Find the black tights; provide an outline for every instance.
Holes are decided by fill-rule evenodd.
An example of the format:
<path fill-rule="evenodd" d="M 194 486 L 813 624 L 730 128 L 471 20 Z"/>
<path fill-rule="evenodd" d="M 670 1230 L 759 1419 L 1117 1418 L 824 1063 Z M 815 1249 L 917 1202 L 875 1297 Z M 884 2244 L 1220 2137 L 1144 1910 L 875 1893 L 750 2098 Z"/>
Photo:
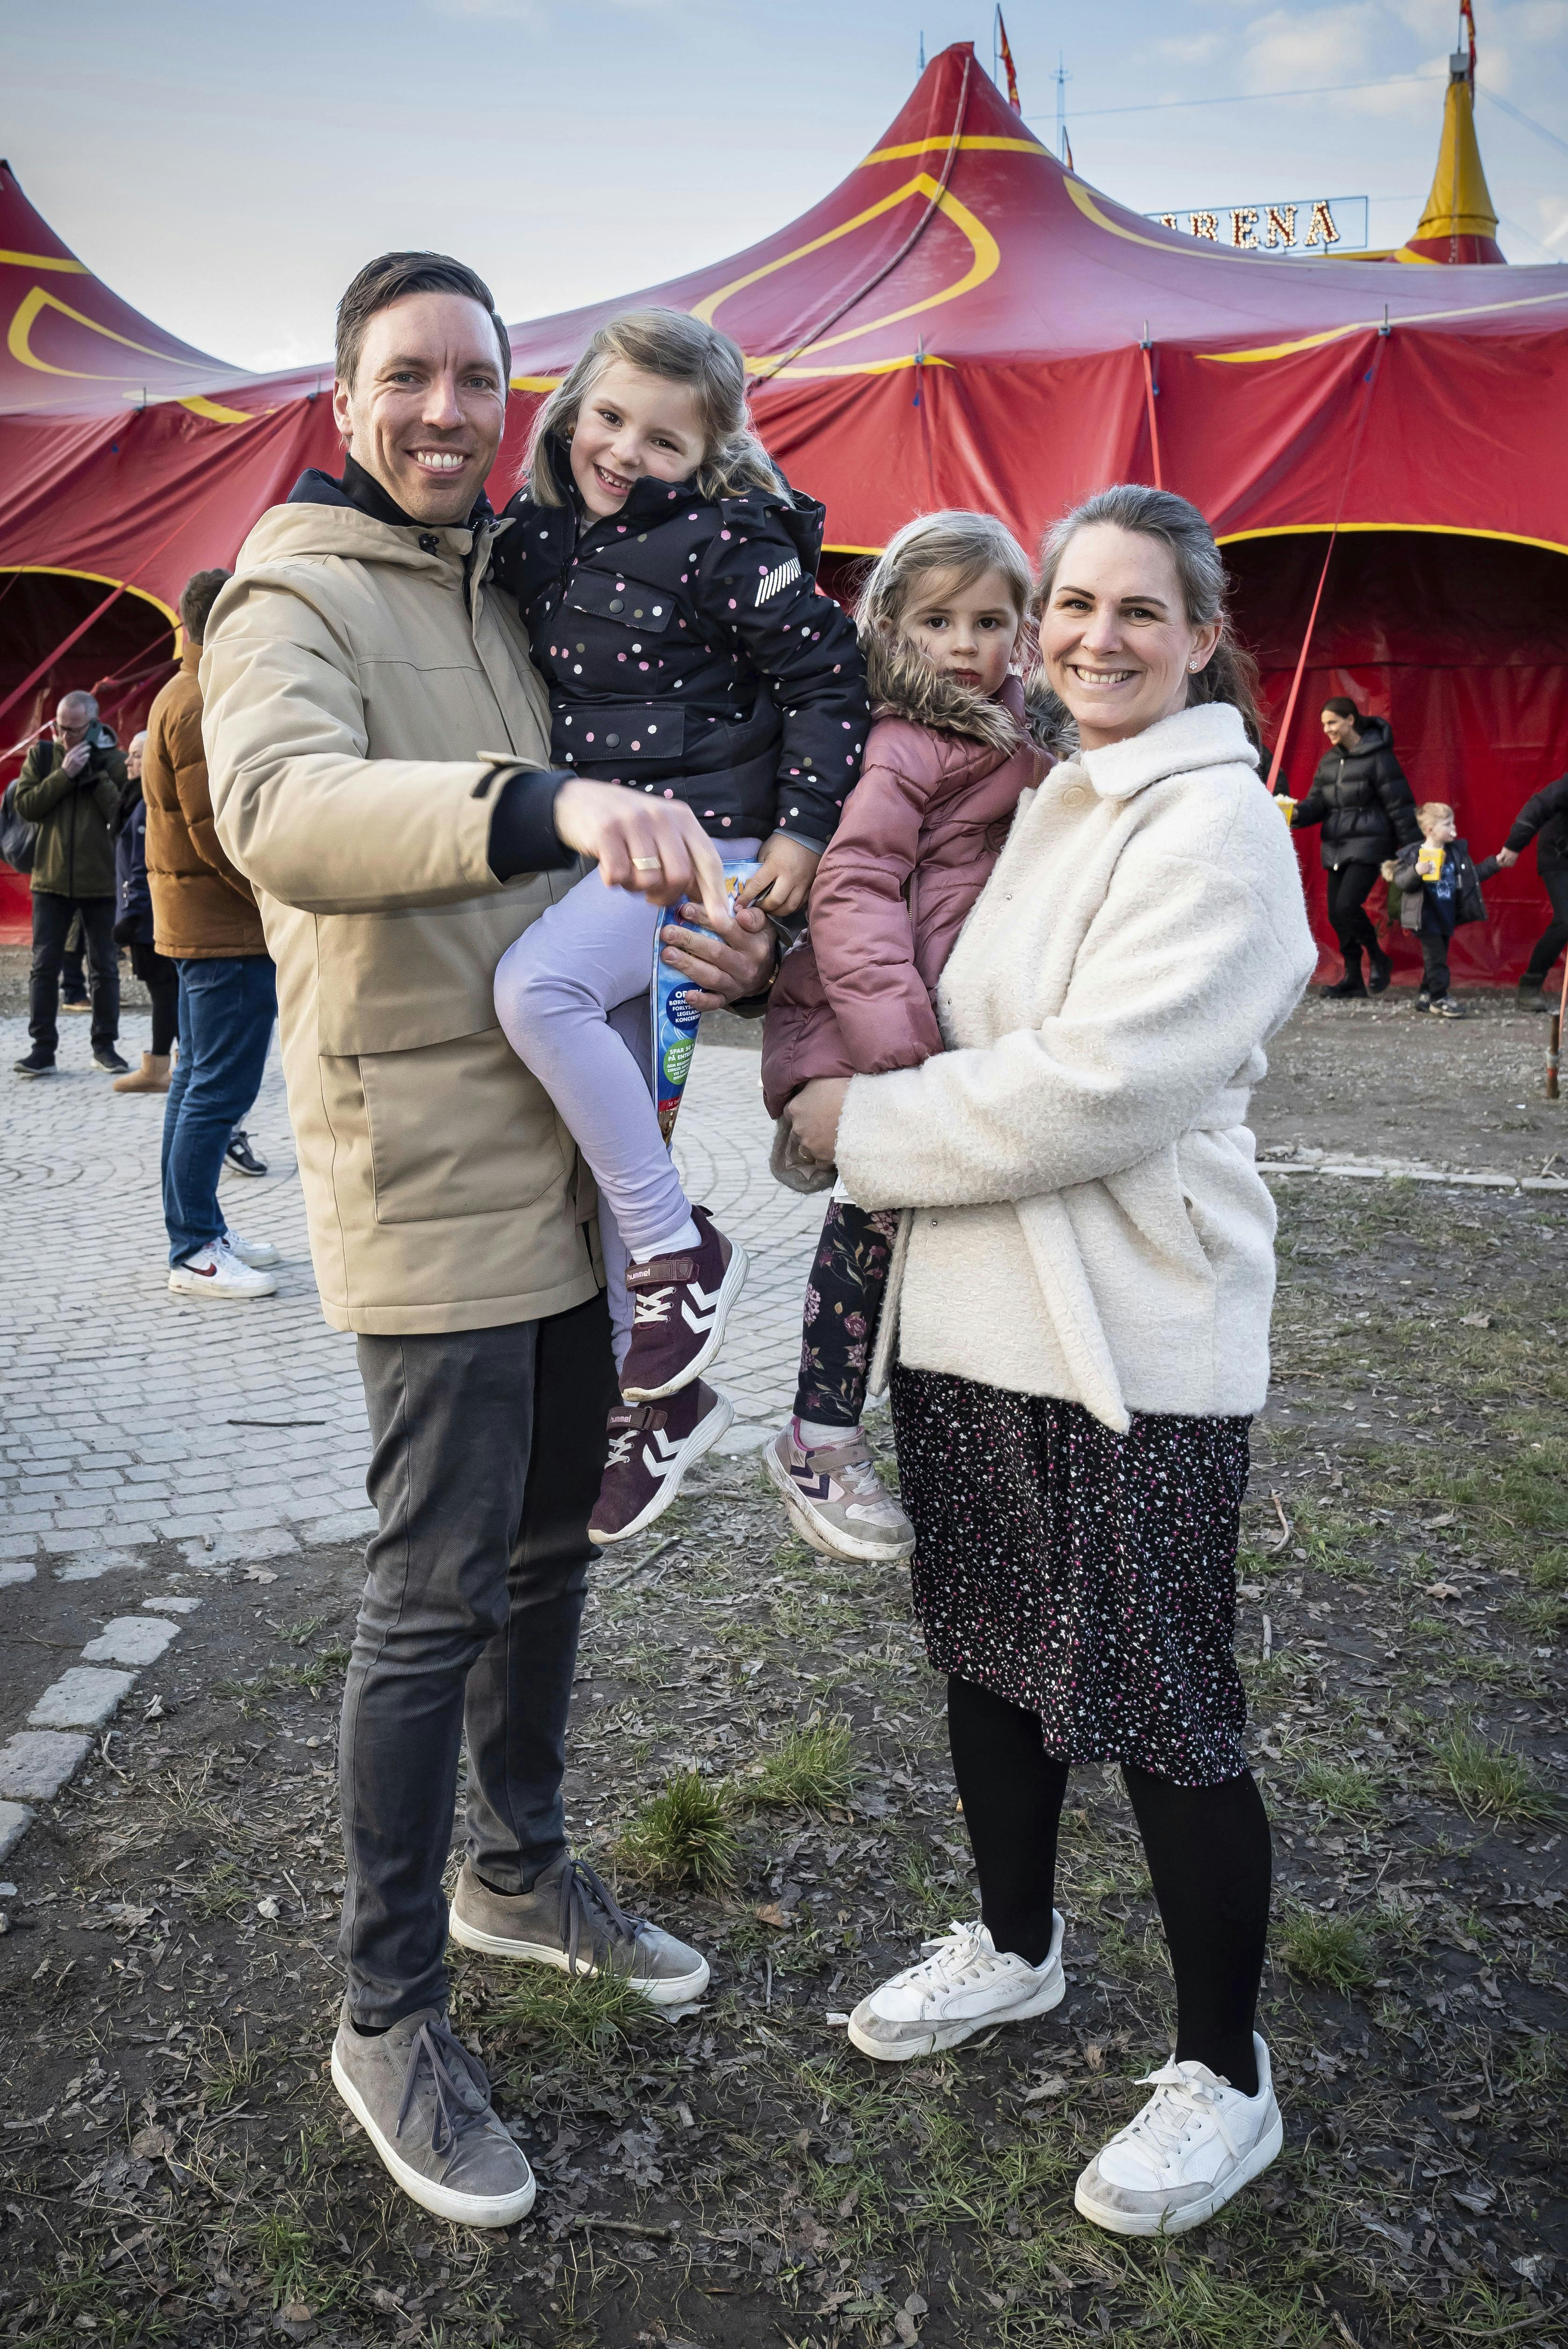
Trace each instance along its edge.
<path fill-rule="evenodd" d="M 1200 2060 L 1247 2095 L 1258 2089 L 1253 2031 L 1266 1937 L 1271 1874 L 1270 1833 L 1261 1796 L 1249 1771 L 1215 1785 L 1191 1788 L 1124 1764 L 1123 1776 L 1139 1826 L 1171 1954 L 1178 2007 L 1177 2060 Z M 949 1734 L 956 1782 L 981 1888 L 983 1918 L 997 1948 L 1039 1965 L 1051 1945 L 1058 1822 L 1069 1766 L 1045 1753 L 1039 1717 L 955 1676 L 947 1682 Z"/>

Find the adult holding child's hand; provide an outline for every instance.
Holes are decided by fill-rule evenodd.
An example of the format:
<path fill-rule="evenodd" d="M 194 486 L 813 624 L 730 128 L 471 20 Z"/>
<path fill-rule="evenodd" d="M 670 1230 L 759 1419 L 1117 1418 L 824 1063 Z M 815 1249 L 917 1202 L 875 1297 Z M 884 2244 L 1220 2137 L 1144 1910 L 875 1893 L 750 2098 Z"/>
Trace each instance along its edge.
<path fill-rule="evenodd" d="M 1250 667 L 1230 637 L 1220 553 L 1196 509 L 1163 492 L 1121 486 L 1097 495 L 1050 533 L 1037 598 L 1043 674 L 1080 747 L 1026 798 L 940 980 L 945 1050 L 908 1069 L 806 1086 L 789 1107 L 796 1135 L 864 1210 L 910 1209 L 892 1394 L 903 1500 L 917 1533 L 912 1591 L 933 1666 L 944 1675 L 955 1777 L 979 1879 L 982 1916 L 861 2002 L 850 2022 L 851 2044 L 882 2061 L 923 2056 L 1061 2000 L 1063 1922 L 1052 1907 L 1057 1823 L 1072 1765 L 1119 1763 L 1140 1830 L 1176 1976 L 1174 2058 L 1152 2075 L 1153 2097 L 1081 2175 L 1080 2213 L 1123 2235 L 1174 2234 L 1202 2221 L 1274 2158 L 1282 2134 L 1264 2044 L 1253 2030 L 1270 1899 L 1270 1832 L 1242 1744 L 1245 1704 L 1233 1651 L 1236 1549 L 1251 1420 L 1266 1395 L 1274 1217 L 1243 1119 L 1267 1039 L 1297 1001 L 1315 959 L 1291 840 L 1260 783 Z"/>

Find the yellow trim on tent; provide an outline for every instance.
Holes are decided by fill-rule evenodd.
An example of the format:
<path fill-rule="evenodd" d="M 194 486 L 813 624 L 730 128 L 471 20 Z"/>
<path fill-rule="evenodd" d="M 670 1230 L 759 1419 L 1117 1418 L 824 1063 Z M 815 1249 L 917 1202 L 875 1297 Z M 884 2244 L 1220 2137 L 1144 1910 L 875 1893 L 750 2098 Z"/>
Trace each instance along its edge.
<path fill-rule="evenodd" d="M 1340 535 L 1355 533 L 1412 533 L 1460 536 L 1521 544 L 1568 555 L 1568 544 L 1522 533 L 1466 526 L 1401 522 L 1340 523 L 1336 527 Z M 1217 543 L 1223 544 L 1289 535 L 1326 534 L 1336 526 L 1326 523 L 1278 525 L 1215 534 Z"/>
<path fill-rule="evenodd" d="M 884 162 L 905 160 L 933 151 L 948 152 L 954 143 L 950 135 L 937 134 L 921 140 L 874 150 L 867 154 L 855 168 L 860 169 Z M 1039 140 L 995 135 L 962 136 L 957 142 L 959 150 L 1007 151 L 1048 154 L 1048 150 Z"/>
<path fill-rule="evenodd" d="M 86 264 L 74 258 L 46 256 L 16 251 L 0 249 L 0 264 L 47 271 L 88 274 Z"/>

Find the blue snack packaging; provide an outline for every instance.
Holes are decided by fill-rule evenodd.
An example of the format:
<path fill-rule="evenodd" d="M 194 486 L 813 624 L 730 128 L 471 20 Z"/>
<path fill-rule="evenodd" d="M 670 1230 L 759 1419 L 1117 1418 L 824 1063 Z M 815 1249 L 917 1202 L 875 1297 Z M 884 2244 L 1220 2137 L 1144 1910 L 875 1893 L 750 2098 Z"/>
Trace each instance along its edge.
<path fill-rule="evenodd" d="M 669 1146 L 692 1060 L 701 1014 L 690 1003 L 688 984 L 663 960 L 659 938 L 655 932 L 651 988 L 652 1084 L 662 1138 Z M 758 868 L 757 859 L 724 863 L 723 867 L 727 901 L 733 911 L 741 888 Z M 703 925 L 686 923 L 681 926 L 700 930 Z"/>

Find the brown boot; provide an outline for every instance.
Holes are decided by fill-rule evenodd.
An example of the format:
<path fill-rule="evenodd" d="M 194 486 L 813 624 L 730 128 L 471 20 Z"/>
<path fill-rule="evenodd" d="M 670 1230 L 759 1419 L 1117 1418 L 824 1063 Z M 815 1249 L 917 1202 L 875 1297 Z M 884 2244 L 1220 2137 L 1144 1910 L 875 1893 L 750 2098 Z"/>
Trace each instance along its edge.
<path fill-rule="evenodd" d="M 166 1093 L 170 1091 L 171 1056 L 143 1052 L 140 1068 L 115 1080 L 112 1090 L 121 1093 Z"/>

